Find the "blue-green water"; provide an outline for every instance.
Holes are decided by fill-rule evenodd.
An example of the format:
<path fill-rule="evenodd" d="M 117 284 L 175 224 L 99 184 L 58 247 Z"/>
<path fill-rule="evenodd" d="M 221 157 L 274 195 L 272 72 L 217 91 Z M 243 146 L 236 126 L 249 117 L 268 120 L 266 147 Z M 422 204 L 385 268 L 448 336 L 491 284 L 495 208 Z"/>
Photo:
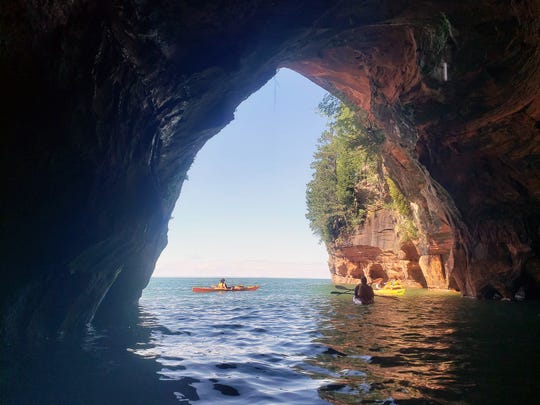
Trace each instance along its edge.
<path fill-rule="evenodd" d="M 290 404 L 346 403 L 413 404 L 505 404 L 538 403 L 536 385 L 540 378 L 540 306 L 537 302 L 517 303 L 476 301 L 449 294 L 410 291 L 400 299 L 377 297 L 374 306 L 354 306 L 348 294 L 330 294 L 335 290 L 327 280 L 273 279 L 230 279 L 229 284 L 260 284 L 260 290 L 249 292 L 195 294 L 190 287 L 214 284 L 218 280 L 200 279 L 153 279 L 141 298 L 139 315 L 131 326 L 93 327 L 82 345 L 57 345 L 30 352 L 13 354 L 2 359 L 0 375 L 0 404 Z"/>

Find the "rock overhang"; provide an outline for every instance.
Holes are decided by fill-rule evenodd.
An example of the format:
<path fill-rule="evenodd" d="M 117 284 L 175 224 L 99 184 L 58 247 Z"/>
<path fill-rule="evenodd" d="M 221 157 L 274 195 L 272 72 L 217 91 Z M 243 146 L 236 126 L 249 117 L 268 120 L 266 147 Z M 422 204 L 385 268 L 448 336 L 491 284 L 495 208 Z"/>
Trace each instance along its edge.
<path fill-rule="evenodd" d="M 97 313 L 112 315 L 122 308 L 135 305 L 166 242 L 167 224 L 189 166 L 204 143 L 230 121 L 237 105 L 273 76 L 278 66 L 290 67 L 330 91 L 344 96 L 361 108 L 384 130 L 383 159 L 390 175 L 417 208 L 416 219 L 424 237 L 417 243 L 420 255 L 437 255 L 464 295 L 475 295 L 489 284 L 508 296 L 523 282 L 538 291 L 537 257 L 539 249 L 540 146 L 538 142 L 540 86 L 538 24 L 540 13 L 536 2 L 463 4 L 433 1 L 412 5 L 408 2 L 368 2 L 332 5 L 322 1 L 258 3 L 239 1 L 224 7 L 220 2 L 50 2 L 46 3 L 17 1 L 0 6 L 2 26 L 0 72 L 4 80 L 2 167 L 6 182 L 2 210 L 2 253 L 6 266 L 2 295 L 2 328 L 4 336 L 53 336 L 78 330 Z M 441 74 L 445 62 L 448 76 Z"/>

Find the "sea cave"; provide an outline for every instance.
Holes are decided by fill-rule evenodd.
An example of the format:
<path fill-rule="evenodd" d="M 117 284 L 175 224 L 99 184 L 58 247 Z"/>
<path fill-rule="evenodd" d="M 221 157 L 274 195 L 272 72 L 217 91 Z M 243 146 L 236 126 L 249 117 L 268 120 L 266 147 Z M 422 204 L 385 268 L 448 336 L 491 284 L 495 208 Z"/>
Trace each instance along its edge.
<path fill-rule="evenodd" d="M 464 296 L 512 299 L 520 288 L 528 299 L 540 296 L 540 4 L 536 1 L 463 3 L 440 1 L 369 1 L 365 2 L 287 1 L 258 2 L 180 1 L 13 1 L 0 4 L 1 158 L 4 188 L 1 207 L 1 253 L 4 268 L 0 299 L 0 334 L 6 342 L 62 338 L 82 333 L 90 320 L 123 320 L 138 301 L 167 242 L 168 222 L 189 168 L 201 146 L 234 118 L 235 108 L 283 67 L 296 71 L 334 95 L 354 105 L 383 136 L 381 154 L 385 170 L 410 205 L 418 237 L 403 245 L 396 238 L 395 219 L 382 209 L 367 220 L 360 232 L 330 248 L 330 271 L 335 282 L 349 282 L 368 272 L 373 278 L 394 272 L 427 288 L 456 289 Z"/>

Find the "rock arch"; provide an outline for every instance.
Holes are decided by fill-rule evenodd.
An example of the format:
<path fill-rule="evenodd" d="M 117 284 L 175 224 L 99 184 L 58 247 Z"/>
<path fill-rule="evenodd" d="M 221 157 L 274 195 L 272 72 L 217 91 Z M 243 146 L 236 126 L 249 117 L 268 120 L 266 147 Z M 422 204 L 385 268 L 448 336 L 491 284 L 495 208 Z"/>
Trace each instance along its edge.
<path fill-rule="evenodd" d="M 497 291 L 509 298 L 519 286 L 515 280 L 527 280 L 527 294 L 538 294 L 540 163 L 539 153 L 540 83 L 538 27 L 540 14 L 538 2 L 485 2 L 473 5 L 435 1 L 412 4 L 406 1 L 343 2 L 332 5 L 325 1 L 224 2 L 120 1 L 28 2 L 17 0 L 0 5 L 0 72 L 3 94 L 0 122 L 3 183 L 1 245 L 4 270 L 0 291 L 1 334 L 8 339 L 63 336 L 81 329 L 97 312 L 119 318 L 118 311 L 135 305 L 166 242 L 167 223 L 190 164 L 204 143 L 231 120 L 236 106 L 271 77 L 280 65 L 292 68 L 332 92 L 340 93 L 367 112 L 385 131 L 384 160 L 390 176 L 416 208 L 414 216 L 422 235 L 417 245 L 420 257 L 439 257 L 447 277 L 466 295 L 475 296 L 485 284 L 497 282 Z"/>

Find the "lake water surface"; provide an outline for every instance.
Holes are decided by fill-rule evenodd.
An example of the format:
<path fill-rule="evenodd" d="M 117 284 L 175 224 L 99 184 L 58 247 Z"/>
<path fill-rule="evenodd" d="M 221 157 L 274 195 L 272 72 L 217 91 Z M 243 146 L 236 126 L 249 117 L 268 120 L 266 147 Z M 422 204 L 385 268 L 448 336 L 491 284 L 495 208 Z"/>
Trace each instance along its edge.
<path fill-rule="evenodd" d="M 536 303 L 489 302 L 466 299 L 454 294 L 410 291 L 400 299 L 377 297 L 373 306 L 353 306 L 349 294 L 331 294 L 336 289 L 326 280 L 280 279 L 230 279 L 229 284 L 259 284 L 262 288 L 253 292 L 195 294 L 190 287 L 214 284 L 217 280 L 201 279 L 157 278 L 151 280 L 140 301 L 140 314 L 132 325 L 92 329 L 82 345 L 54 345 L 23 353 L 4 350 L 0 366 L 0 404 L 315 404 L 339 403 L 414 404 L 517 404 L 539 403 L 536 386 L 540 380 L 540 305 Z"/>

